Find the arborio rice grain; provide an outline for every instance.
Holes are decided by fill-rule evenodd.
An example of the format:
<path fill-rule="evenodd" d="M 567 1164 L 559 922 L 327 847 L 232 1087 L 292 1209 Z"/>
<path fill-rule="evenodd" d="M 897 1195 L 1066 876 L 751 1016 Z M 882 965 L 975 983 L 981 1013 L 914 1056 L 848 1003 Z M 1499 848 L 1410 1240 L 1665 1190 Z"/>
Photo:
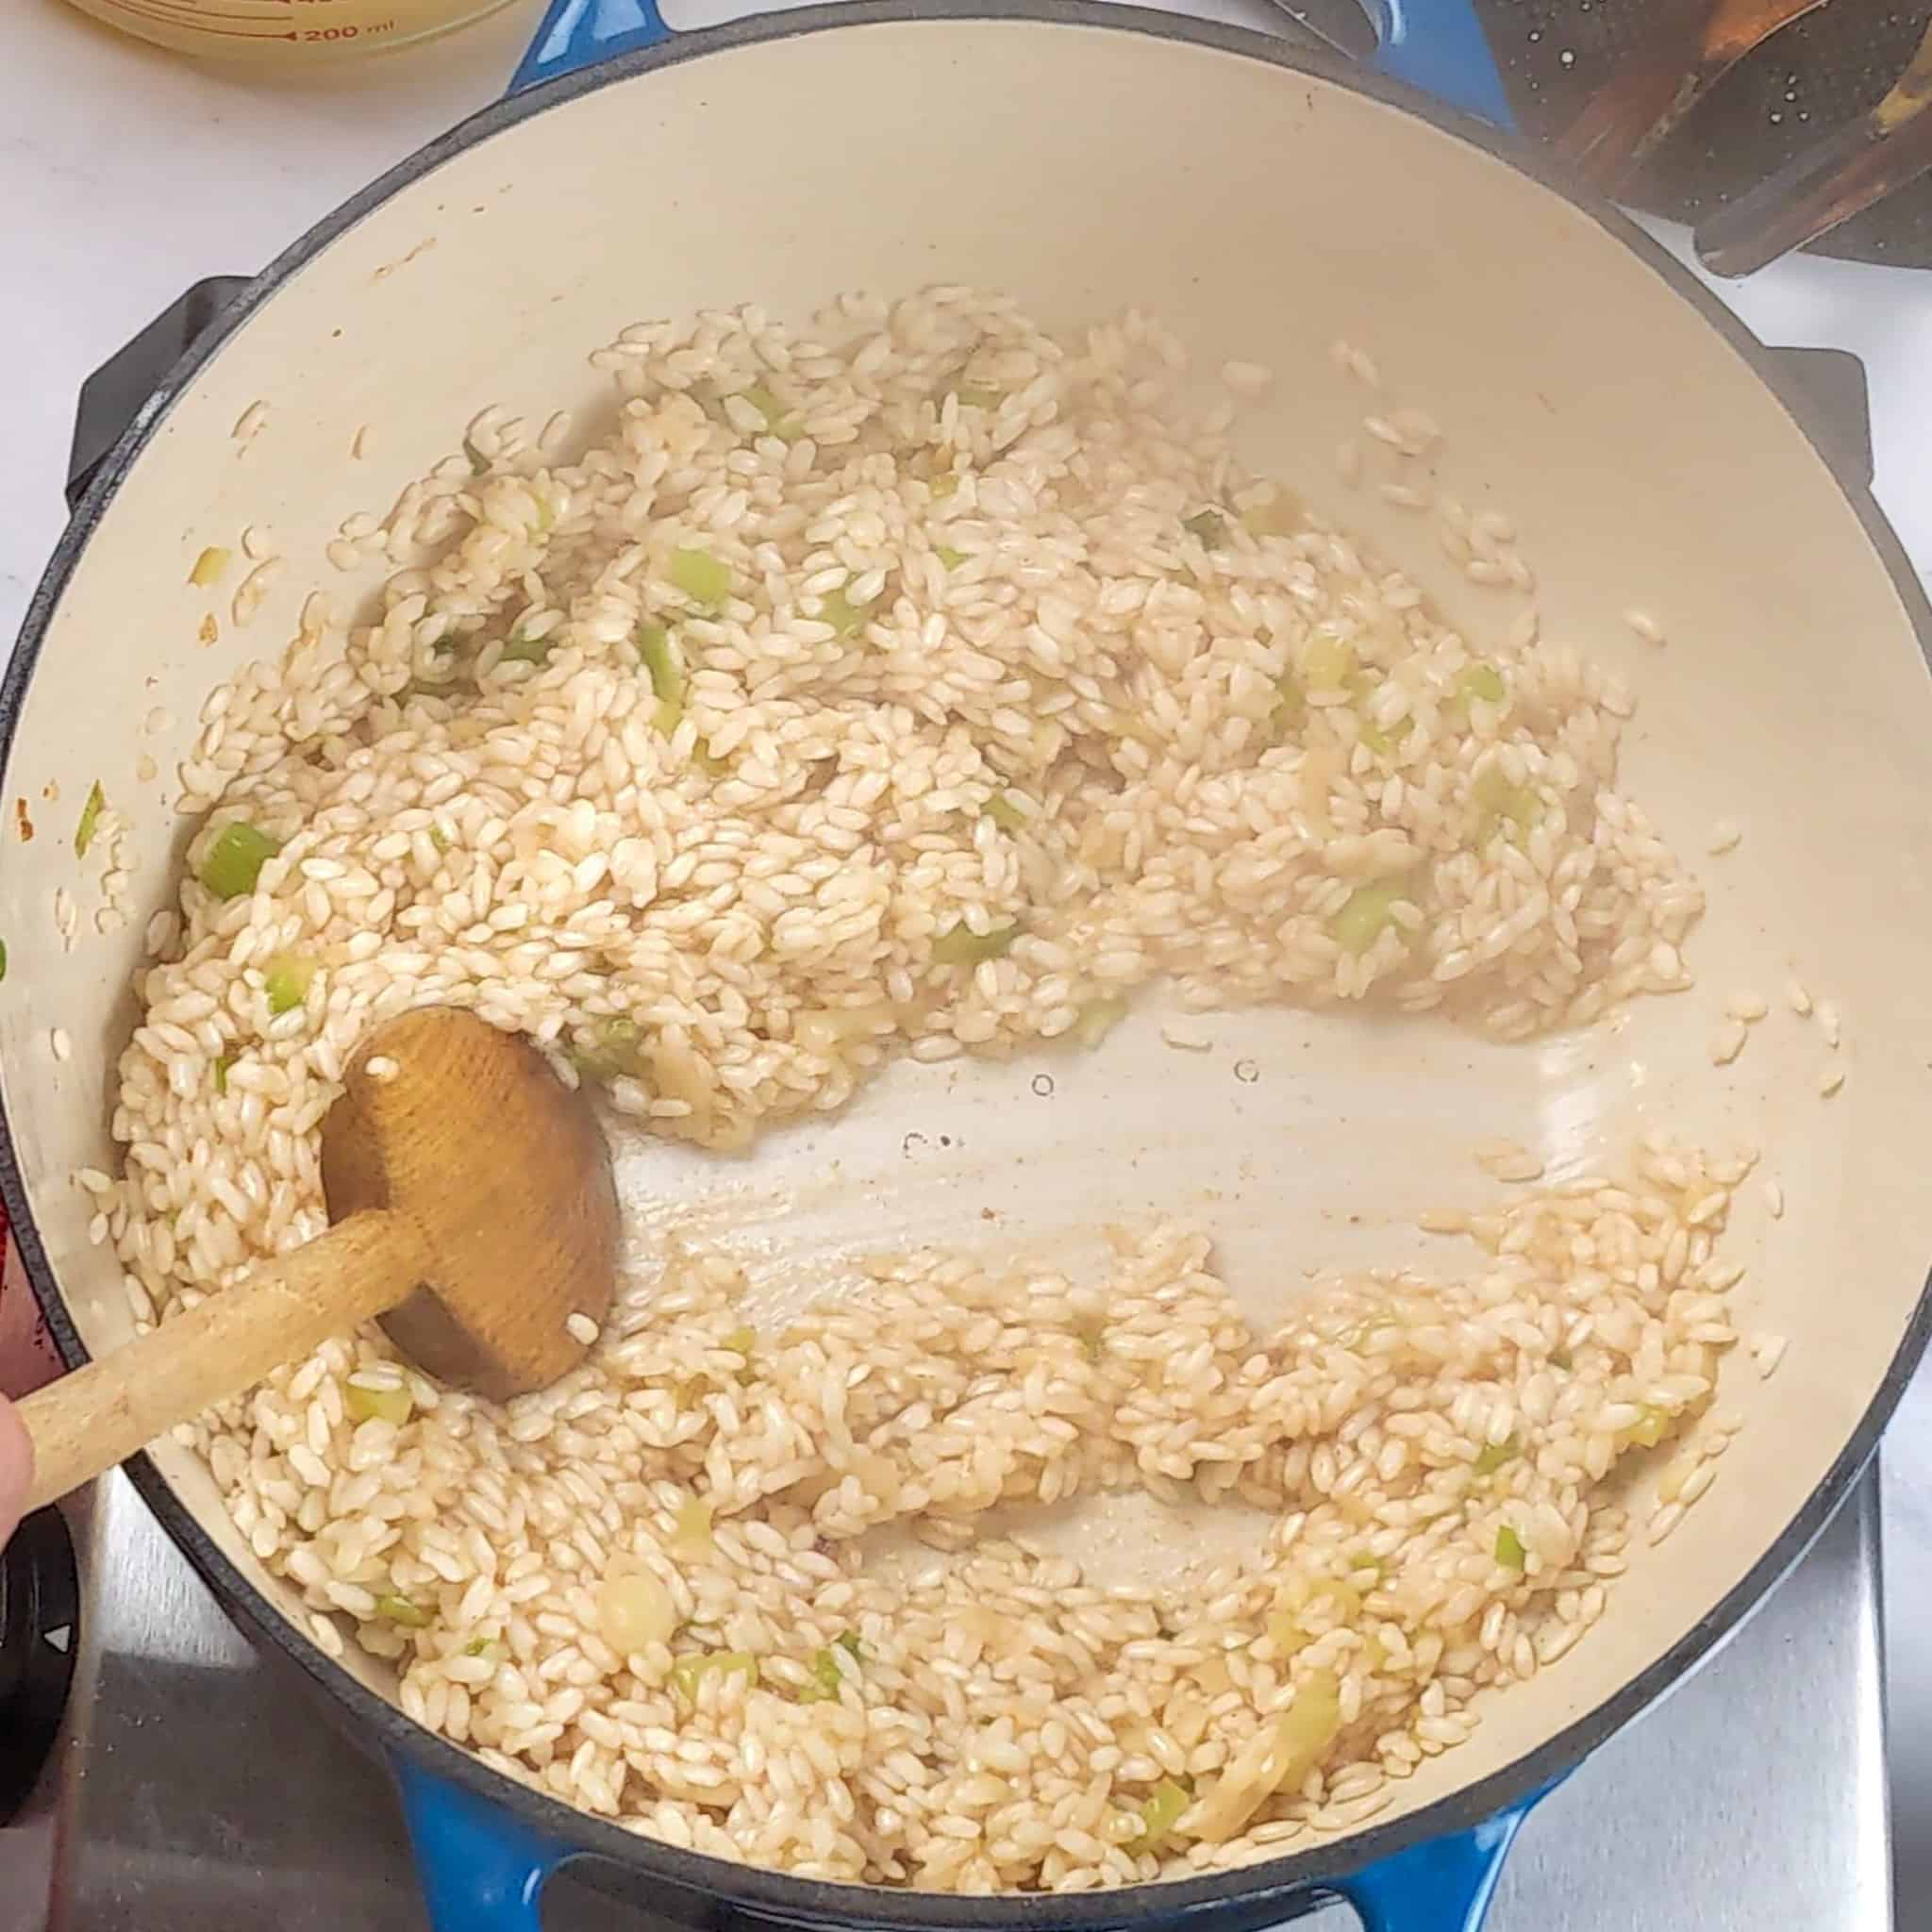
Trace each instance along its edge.
<path fill-rule="evenodd" d="M 533 1035 L 620 1112 L 707 1147 L 736 1147 L 784 1116 L 837 1108 L 885 1060 L 1104 1036 L 1137 987 L 1166 976 L 1191 1004 L 1374 1002 L 1521 1039 L 1689 982 L 1680 950 L 1701 893 L 1613 780 L 1622 688 L 1527 623 L 1478 643 L 1186 414 L 1180 347 L 1140 314 L 1056 341 L 1003 299 L 944 289 L 891 307 L 849 299 L 808 339 L 752 309 L 631 329 L 593 359 L 616 380 L 616 430 L 583 448 L 486 410 L 454 458 L 341 542 L 400 561 L 374 620 L 343 638 L 323 623 L 218 695 L 182 774 L 191 809 L 212 808 L 142 994 L 114 1122 L 127 1163 L 100 1203 L 140 1307 L 176 1307 L 324 1226 L 315 1135 L 356 1039 L 399 1009 L 446 1000 Z M 824 1876 L 953 1890 L 1076 1889 L 1240 1861 L 1361 1816 L 1474 1724 L 1474 1693 L 1552 1663 L 1602 1611 L 1628 1529 L 1606 1479 L 1667 1437 L 1692 1466 L 1726 1441 L 1706 1411 L 1730 1325 L 1711 1250 L 1742 1166 L 1652 1143 L 1622 1177 L 1568 1183 L 1463 1216 L 1474 1270 L 1284 1288 L 1277 1333 L 1251 1334 L 1198 1232 L 1165 1224 L 1122 1234 L 1108 1277 L 1081 1283 L 928 1254 L 880 1266 L 874 1293 L 760 1336 L 738 1313 L 735 1264 L 697 1248 L 633 1282 L 582 1371 L 503 1409 L 429 1385 L 371 1333 L 329 1343 L 193 1431 L 242 1534 L 325 1631 L 396 1662 L 404 1707 L 508 1772 L 674 1843 Z M 1022 1542 L 1027 1504 L 1138 1489 L 1165 1505 L 1250 1511 L 1251 1559 L 1155 1591 L 1107 1591 Z M 860 1561 L 895 1532 L 918 1559 Z"/>

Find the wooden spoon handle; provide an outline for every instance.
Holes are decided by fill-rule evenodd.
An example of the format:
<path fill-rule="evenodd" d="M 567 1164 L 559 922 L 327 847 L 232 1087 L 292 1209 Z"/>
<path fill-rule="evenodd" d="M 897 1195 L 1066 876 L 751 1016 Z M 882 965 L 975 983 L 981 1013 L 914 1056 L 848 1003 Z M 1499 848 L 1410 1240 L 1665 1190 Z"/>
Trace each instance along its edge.
<path fill-rule="evenodd" d="M 315 1241 L 255 1267 L 245 1282 L 166 1321 L 156 1329 L 28 1396 L 18 1407 L 34 1447 L 34 1473 L 26 1507 L 39 1507 L 126 1458 L 151 1441 L 258 1381 L 272 1370 L 403 1301 L 429 1270 L 428 1247 L 410 1219 L 374 1209 L 348 1217 Z"/>

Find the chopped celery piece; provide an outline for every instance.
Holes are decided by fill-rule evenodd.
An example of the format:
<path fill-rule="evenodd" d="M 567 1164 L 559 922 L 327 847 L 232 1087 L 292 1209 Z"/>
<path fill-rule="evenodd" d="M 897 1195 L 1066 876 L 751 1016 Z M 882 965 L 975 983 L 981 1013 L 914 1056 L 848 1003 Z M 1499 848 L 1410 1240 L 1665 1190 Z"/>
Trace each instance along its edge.
<path fill-rule="evenodd" d="M 227 1052 L 219 1056 L 214 1063 L 214 1085 L 218 1094 L 225 1094 L 228 1088 L 228 1074 L 238 1056 L 232 1052 Z"/>
<path fill-rule="evenodd" d="M 345 1385 L 343 1392 L 344 1407 L 350 1418 L 358 1424 L 376 1419 L 399 1426 L 408 1420 L 412 1407 L 412 1398 L 408 1387 L 372 1388 L 352 1381 Z"/>
<path fill-rule="evenodd" d="M 641 1077 L 646 1070 L 641 1033 L 634 1020 L 620 1016 L 600 1021 L 592 1031 L 590 1044 L 577 1046 L 572 1057 L 580 1073 L 607 1080 L 620 1076 Z"/>
<path fill-rule="evenodd" d="M 935 501 L 943 501 L 957 492 L 959 483 L 958 473 L 949 471 L 933 477 L 929 486 L 931 495 Z"/>
<path fill-rule="evenodd" d="M 1128 1842 L 1127 1849 L 1136 1854 L 1155 1851 L 1161 1846 L 1179 1819 L 1192 1802 L 1191 1794 L 1173 1778 L 1163 1778 L 1141 1807 L 1141 1830 Z"/>
<path fill-rule="evenodd" d="M 870 607 L 853 605 L 841 588 L 825 593 L 821 599 L 817 621 L 829 625 L 840 639 L 849 638 L 870 620 Z"/>
<path fill-rule="evenodd" d="M 1347 685 L 1359 723 L 1359 732 L 1362 741 L 1378 754 L 1386 754 L 1393 750 L 1393 741 L 1388 731 L 1375 721 L 1371 708 L 1378 684 L 1376 678 L 1368 672 L 1358 671 L 1348 676 Z"/>
<path fill-rule="evenodd" d="M 472 1657 L 485 1657 L 493 1661 L 497 1655 L 497 1647 L 491 1640 L 479 1637 L 470 1641 L 463 1648 L 463 1655 Z"/>
<path fill-rule="evenodd" d="M 1291 1609 L 1277 1608 L 1269 1614 L 1265 1622 L 1265 1630 L 1278 1656 L 1283 1658 L 1291 1657 L 1312 1640 Z"/>
<path fill-rule="evenodd" d="M 1526 1552 L 1519 1534 L 1512 1526 L 1505 1524 L 1498 1531 L 1494 1546 L 1494 1559 L 1501 1567 L 1521 1573 L 1525 1567 Z"/>
<path fill-rule="evenodd" d="M 1017 923 L 991 929 L 983 934 L 974 932 L 961 921 L 938 937 L 933 945 L 931 958 L 934 964 L 946 966 L 974 965 L 1004 957 L 1020 934 Z"/>
<path fill-rule="evenodd" d="M 1500 673 L 1492 664 L 1479 661 L 1467 667 L 1458 679 L 1457 690 L 1465 698 L 1479 699 L 1491 704 L 1502 703 L 1507 690 Z"/>
<path fill-rule="evenodd" d="M 1319 635 L 1309 642 L 1303 656 L 1299 673 L 1307 686 L 1316 690 L 1340 691 L 1345 687 L 1356 667 L 1356 655 L 1352 646 L 1330 636 Z"/>
<path fill-rule="evenodd" d="M 0 981 L 4 981 L 7 969 L 7 949 L 4 941 L 0 941 Z"/>
<path fill-rule="evenodd" d="M 1081 1045 L 1091 1050 L 1098 1047 L 1107 1036 L 1128 1013 L 1128 1001 L 1123 997 L 1104 997 L 1086 1002 L 1078 1009 L 1073 1032 Z"/>
<path fill-rule="evenodd" d="M 764 418 L 768 426 L 775 427 L 785 412 L 771 390 L 765 384 L 754 384 L 741 392 L 743 399 Z"/>
<path fill-rule="evenodd" d="M 219 580 L 230 561 L 231 552 L 225 547 L 210 546 L 203 549 L 197 557 L 189 575 L 189 582 L 196 588 L 209 588 Z"/>
<path fill-rule="evenodd" d="M 428 829 L 428 836 L 433 846 L 439 854 L 446 854 L 451 850 L 452 842 L 450 836 L 439 826 L 431 825 Z"/>
<path fill-rule="evenodd" d="M 748 1357 L 757 1344 L 757 1330 L 749 1325 L 741 1325 L 728 1332 L 721 1341 L 721 1346 L 726 1350 Z"/>
<path fill-rule="evenodd" d="M 1512 785 L 1499 763 L 1491 762 L 1478 774 L 1472 791 L 1478 809 L 1477 841 L 1484 843 L 1506 822 L 1519 837 L 1534 828 L 1541 816 L 1541 803 L 1532 787 Z"/>
<path fill-rule="evenodd" d="M 966 554 L 948 545 L 941 544 L 935 546 L 935 554 L 944 569 L 949 572 L 957 568 L 966 560 Z"/>
<path fill-rule="evenodd" d="M 803 1701 L 820 1701 L 837 1697 L 843 1682 L 841 1672 L 831 1648 L 824 1647 L 814 1652 L 809 1668 L 814 1681 Z"/>
<path fill-rule="evenodd" d="M 431 1621 L 430 1613 L 405 1595 L 387 1593 L 376 1597 L 376 1615 L 386 1620 L 409 1628 L 425 1628 Z"/>
<path fill-rule="evenodd" d="M 1228 536 L 1228 525 L 1226 519 L 1215 509 L 1205 509 L 1184 520 L 1182 527 L 1211 550 L 1224 545 Z"/>
<path fill-rule="evenodd" d="M 834 1641 L 837 1646 L 845 1650 L 855 1661 L 862 1661 L 863 1654 L 862 1643 L 858 1632 L 849 1629 L 841 1633 Z"/>
<path fill-rule="evenodd" d="M 675 1661 L 672 1673 L 673 1682 L 689 1702 L 697 1702 L 700 1685 L 706 1676 L 714 1673 L 722 1674 L 739 1674 L 755 1684 L 758 1673 L 758 1659 L 750 1652 L 715 1651 L 681 1657 Z"/>
<path fill-rule="evenodd" d="M 634 633 L 634 641 L 642 663 L 650 677 L 655 695 L 665 702 L 681 704 L 686 686 L 686 675 L 680 648 L 667 628 L 659 624 L 647 622 L 640 625 Z"/>
<path fill-rule="evenodd" d="M 75 838 L 75 850 L 77 858 L 85 858 L 94 839 L 100 817 L 106 806 L 104 791 L 98 779 L 92 784 L 77 823 Z"/>
<path fill-rule="evenodd" d="M 1300 681 L 1293 672 L 1285 672 L 1276 681 L 1277 700 L 1270 714 L 1269 727 L 1274 737 L 1280 738 L 1299 729 L 1306 720 L 1307 709 L 1306 696 Z"/>
<path fill-rule="evenodd" d="M 1501 1443 L 1486 1443 L 1475 1458 L 1474 1468 L 1476 1476 L 1486 1476 L 1494 1473 L 1515 1458 L 1521 1453 L 1516 1438 L 1512 1435 Z"/>
<path fill-rule="evenodd" d="M 284 953 L 271 958 L 264 971 L 264 986 L 272 1016 L 278 1016 L 302 1007 L 318 969 L 317 961 L 299 955 Z"/>
<path fill-rule="evenodd" d="M 711 750 L 708 740 L 699 739 L 693 748 L 692 760 L 702 771 L 714 777 L 722 776 L 730 771 L 729 761 L 715 755 Z"/>
<path fill-rule="evenodd" d="M 685 547 L 675 551 L 670 560 L 668 575 L 673 585 L 695 604 L 704 608 L 715 608 L 730 595 L 735 580 L 732 569 L 708 550 L 694 547 Z"/>
<path fill-rule="evenodd" d="M 1549 1358 L 1552 1366 L 1561 1372 L 1570 1373 L 1573 1369 L 1573 1358 L 1570 1351 L 1566 1348 L 1557 1348 L 1552 1352 Z"/>
<path fill-rule="evenodd" d="M 279 851 L 281 841 L 246 822 L 237 820 L 223 828 L 205 854 L 195 874 L 202 885 L 223 901 L 253 891 L 265 860 Z"/>
<path fill-rule="evenodd" d="M 663 700 L 656 707 L 653 716 L 654 726 L 662 737 L 669 739 L 674 736 L 685 714 L 681 701 Z"/>
<path fill-rule="evenodd" d="M 520 631 L 514 631 L 505 644 L 499 661 L 513 661 L 541 664 L 547 660 L 551 645 L 549 638 L 534 639 L 526 637 Z"/>
<path fill-rule="evenodd" d="M 1001 400 L 1001 391 L 990 386 L 961 384 L 956 391 L 961 408 L 974 408 L 990 411 L 998 408 Z"/>
<path fill-rule="evenodd" d="M 1393 921 L 1392 906 L 1406 895 L 1406 882 L 1398 877 L 1370 882 L 1357 889 L 1329 922 L 1329 933 L 1346 951 L 1357 957 L 1367 952 Z"/>
<path fill-rule="evenodd" d="M 990 796 L 983 809 L 983 816 L 991 819 L 1001 828 L 1012 834 L 1030 829 L 1033 823 L 1032 817 L 1016 807 L 1008 793 L 1001 792 Z"/>

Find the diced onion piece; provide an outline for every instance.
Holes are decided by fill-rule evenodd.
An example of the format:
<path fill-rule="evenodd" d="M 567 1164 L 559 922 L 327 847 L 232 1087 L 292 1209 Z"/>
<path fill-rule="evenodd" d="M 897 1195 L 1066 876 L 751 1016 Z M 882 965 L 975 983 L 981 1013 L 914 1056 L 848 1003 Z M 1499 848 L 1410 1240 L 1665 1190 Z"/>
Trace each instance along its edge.
<path fill-rule="evenodd" d="M 1236 1754 L 1211 1790 L 1180 1822 L 1185 1835 L 1211 1843 L 1221 1843 L 1237 1835 L 1275 1792 L 1296 1788 L 1330 1749 L 1341 1727 L 1339 1681 L 1331 1671 L 1314 1672 L 1299 1690 L 1290 1709 L 1268 1724 Z"/>
<path fill-rule="evenodd" d="M 675 1661 L 672 1673 L 673 1680 L 678 1690 L 691 1703 L 696 1703 L 703 1679 L 713 1674 L 739 1674 L 755 1685 L 758 1675 L 758 1659 L 750 1652 L 714 1651 L 682 1657 Z"/>
<path fill-rule="evenodd" d="M 1356 670 L 1356 655 L 1352 646 L 1328 635 L 1318 635 L 1310 641 L 1302 657 L 1299 673 L 1307 688 L 1327 691 L 1341 691 Z"/>
<path fill-rule="evenodd" d="M 227 547 L 210 546 L 203 549 L 197 557 L 189 575 L 189 582 L 198 588 L 208 588 L 218 582 L 231 559 L 231 552 Z"/>
<path fill-rule="evenodd" d="M 631 1573 L 605 1578 L 598 1599 L 599 1630 L 607 1643 L 622 1657 L 642 1653 L 650 1644 L 668 1641 L 678 1623 L 677 1613 L 670 1593 L 657 1578 L 642 1573 Z"/>
<path fill-rule="evenodd" d="M 1083 1003 L 1078 1009 L 1074 1030 L 1076 1039 L 1082 1046 L 1091 1050 L 1098 1047 L 1112 1029 L 1126 1017 L 1130 1006 L 1124 997 L 1104 997 Z"/>
<path fill-rule="evenodd" d="M 706 1559 L 715 1553 L 712 1507 L 708 1500 L 691 1494 L 678 1505 L 670 1545 L 674 1553 L 690 1559 Z"/>

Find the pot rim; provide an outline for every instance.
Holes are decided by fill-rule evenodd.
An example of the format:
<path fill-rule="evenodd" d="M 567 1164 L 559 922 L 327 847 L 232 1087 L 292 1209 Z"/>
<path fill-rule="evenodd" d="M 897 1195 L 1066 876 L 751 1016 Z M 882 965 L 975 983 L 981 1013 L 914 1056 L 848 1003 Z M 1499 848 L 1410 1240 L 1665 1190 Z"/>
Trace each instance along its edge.
<path fill-rule="evenodd" d="M 1929 1276 L 1872 1400 L 1822 1480 L 1749 1571 L 1676 1643 L 1602 1702 L 1507 1765 L 1400 1818 L 1234 1871 L 1086 1893 L 1010 1893 L 975 1897 L 809 1879 L 717 1858 L 633 1833 L 493 1770 L 368 1689 L 277 1610 L 215 1543 L 143 1451 L 124 1466 L 144 1501 L 231 1616 L 295 1663 L 395 1756 L 518 1816 L 532 1832 L 579 1857 L 659 1878 L 681 1890 L 810 1922 L 900 1927 L 1093 1926 L 1240 1904 L 1241 1919 L 1259 1927 L 1279 1920 L 1287 1897 L 1324 1888 L 1413 1843 L 1471 1828 L 1500 1811 L 1525 1806 L 1711 1653 L 1802 1557 L 1860 1475 L 1932 1336 L 1932 1280 Z M 1112 0 L 920 0 L 916 12 L 897 0 L 841 0 L 689 32 L 558 76 L 491 103 L 392 167 L 313 225 L 249 283 L 163 378 L 99 467 L 64 530 L 30 602 L 0 690 L 0 783 L 54 610 L 116 491 L 175 402 L 242 325 L 339 235 L 458 153 L 537 115 L 651 72 L 737 48 L 850 27 L 1028 22 L 1180 41 L 1336 84 L 1412 114 L 1522 173 L 1584 213 L 1702 315 L 1786 409 L 1837 481 L 1886 570 L 1927 659 L 1932 661 L 1932 605 L 1865 480 L 1847 467 L 1807 398 L 1756 336 L 1684 266 L 1607 201 L 1565 182 L 1540 148 L 1315 45 Z M 26 1272 L 66 1366 L 89 1360 L 35 1224 L 0 1091 L 0 1191 Z"/>

